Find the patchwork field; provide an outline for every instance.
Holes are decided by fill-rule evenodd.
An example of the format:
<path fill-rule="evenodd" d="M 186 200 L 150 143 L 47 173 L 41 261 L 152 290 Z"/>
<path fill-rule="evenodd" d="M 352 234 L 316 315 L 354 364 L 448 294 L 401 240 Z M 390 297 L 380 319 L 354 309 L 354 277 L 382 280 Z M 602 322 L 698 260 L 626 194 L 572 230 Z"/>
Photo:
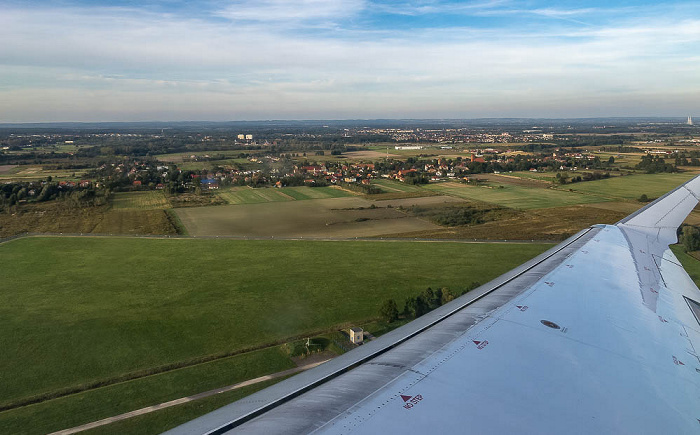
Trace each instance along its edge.
<path fill-rule="evenodd" d="M 0 165 L 0 175 L 3 175 L 11 173 L 17 166 L 15 165 Z"/>
<path fill-rule="evenodd" d="M 302 201 L 273 202 L 269 203 L 176 209 L 177 214 L 190 235 L 201 236 L 279 237 L 336 237 L 340 238 L 369 237 L 390 233 L 428 230 L 440 227 L 424 220 L 407 216 L 394 208 L 371 208 L 373 202 L 357 197 L 347 197 Z"/>
<path fill-rule="evenodd" d="M 481 187 L 452 182 L 429 184 L 424 188 L 444 194 L 467 199 L 492 203 L 507 207 L 519 209 L 536 209 L 607 201 L 606 198 L 592 194 L 584 194 L 546 188 L 530 188 L 513 185 L 491 186 Z"/>
<path fill-rule="evenodd" d="M 135 192 L 130 192 L 116 193 L 112 201 L 112 205 L 115 210 L 150 210 L 171 208 L 170 204 L 162 191 L 139 191 Z"/>
<path fill-rule="evenodd" d="M 386 179 L 376 179 L 372 181 L 372 185 L 376 185 L 386 192 L 419 192 L 423 190 L 420 186 L 392 180 Z"/>
<path fill-rule="evenodd" d="M 3 165 L 4 170 L 0 172 L 0 180 L 5 181 L 9 181 L 13 180 L 20 181 L 29 181 L 45 179 L 49 176 L 56 180 L 78 180 L 83 171 L 79 170 L 63 170 L 49 169 L 45 170 L 40 166 L 21 166 L 7 167 L 10 165 Z"/>
<path fill-rule="evenodd" d="M 235 187 L 218 190 L 215 194 L 224 199 L 227 203 L 232 205 L 243 204 L 254 204 L 272 202 L 280 202 L 297 200 L 320 199 L 346 197 L 353 196 L 351 193 L 334 187 L 301 187 L 269 188 Z"/>
<path fill-rule="evenodd" d="M 389 297 L 402 301 L 428 287 L 447 287 L 457 292 L 473 281 L 486 282 L 546 249 L 550 245 L 517 245 L 441 243 L 381 242 L 330 242 L 104 238 L 61 238 L 23 238 L 0 245 L 0 262 L 3 266 L 3 278 L 0 282 L 0 386 L 0 405 L 5 406 L 31 398 L 177 363 L 185 363 L 254 346 L 374 318 L 382 301 Z M 123 411 L 132 402 L 142 407 L 141 394 L 152 400 L 161 388 L 159 377 L 148 378 L 147 384 L 116 384 L 111 394 L 100 390 L 75 396 L 80 403 L 71 402 L 52 408 L 50 402 L 0 413 L 0 427 L 10 427 L 8 421 L 22 421 L 31 427 L 21 427 L 24 433 L 43 433 L 67 426 L 51 419 L 69 419 L 71 425 Z M 204 374 L 231 371 L 224 366 L 203 367 L 179 380 L 162 380 L 168 394 L 178 394 L 170 383 L 183 383 L 193 390 L 210 388 L 215 384 Z"/>
<path fill-rule="evenodd" d="M 620 199 L 637 199 L 640 195 L 645 194 L 650 198 L 654 198 L 662 195 L 694 177 L 696 173 L 671 173 L 667 174 L 638 174 L 632 175 L 566 185 L 565 188 L 573 190 L 577 192 L 588 193 L 602 197 Z"/>

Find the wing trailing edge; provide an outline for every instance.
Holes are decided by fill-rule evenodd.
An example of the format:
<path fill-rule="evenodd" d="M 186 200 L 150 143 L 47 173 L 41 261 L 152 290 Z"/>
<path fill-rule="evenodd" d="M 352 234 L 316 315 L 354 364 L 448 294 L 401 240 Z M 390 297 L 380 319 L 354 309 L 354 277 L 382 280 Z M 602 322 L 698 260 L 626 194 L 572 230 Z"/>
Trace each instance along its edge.
<path fill-rule="evenodd" d="M 677 229 L 697 204 L 700 198 L 700 175 L 696 177 L 661 197 L 627 217 L 617 223 L 617 227 L 634 230 L 644 233 L 658 243 L 666 246 L 677 242 Z"/>

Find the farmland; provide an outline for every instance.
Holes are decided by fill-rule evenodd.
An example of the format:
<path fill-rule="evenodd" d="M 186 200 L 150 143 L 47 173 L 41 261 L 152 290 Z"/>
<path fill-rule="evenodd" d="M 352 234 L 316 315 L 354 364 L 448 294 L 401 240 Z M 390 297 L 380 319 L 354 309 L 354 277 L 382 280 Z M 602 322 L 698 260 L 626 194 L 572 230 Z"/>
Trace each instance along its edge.
<path fill-rule="evenodd" d="M 621 177 L 617 177 L 606 179 L 568 185 L 566 187 L 578 192 L 589 194 L 594 194 L 603 197 L 615 199 L 637 199 L 640 195 L 645 194 L 650 198 L 654 198 L 662 195 L 695 176 L 696 173 L 684 173 L 656 174 L 638 174 Z"/>
<path fill-rule="evenodd" d="M 81 174 L 81 171 L 67 170 L 62 170 L 44 169 L 40 166 L 17 166 L 11 167 L 7 165 L 3 165 L 0 169 L 0 181 L 29 181 L 40 180 L 50 176 L 57 180 L 78 180 Z"/>
<path fill-rule="evenodd" d="M 149 210 L 170 208 L 170 204 L 162 191 L 138 191 L 132 192 L 116 193 L 112 201 L 113 208 L 117 210 Z"/>
<path fill-rule="evenodd" d="M 450 195 L 472 200 L 487 202 L 507 207 L 519 209 L 536 209 L 589 203 L 604 202 L 606 198 L 592 194 L 575 193 L 545 188 L 530 188 L 512 185 L 484 186 L 472 186 L 451 182 L 446 183 L 426 185 L 426 188 L 443 194 Z"/>
<path fill-rule="evenodd" d="M 252 204 L 272 202 L 278 202 L 298 200 L 335 198 L 352 196 L 352 194 L 343 190 L 331 187 L 288 187 L 279 189 L 275 188 L 261 188 L 255 189 L 248 187 L 233 187 L 219 190 L 215 193 L 229 204 L 233 205 L 242 204 Z"/>
<path fill-rule="evenodd" d="M 402 182 L 385 179 L 377 179 L 372 182 L 372 184 L 376 185 L 386 192 L 419 192 L 423 189 L 420 186 L 408 184 Z"/>
<path fill-rule="evenodd" d="M 427 221 L 411 217 L 393 208 L 371 208 L 373 202 L 357 197 L 347 197 L 302 201 L 271 202 L 269 203 L 176 209 L 176 213 L 191 235 L 200 236 L 276 237 L 337 237 L 344 238 L 377 236 L 388 233 L 415 231 L 440 228 Z"/>
<path fill-rule="evenodd" d="M 457 293 L 472 281 L 485 282 L 546 249 L 548 245 L 526 244 L 514 249 L 510 245 L 443 243 L 254 241 L 173 239 L 65 238 L 23 238 L 0 245 L 0 262 L 7 267 L 0 285 L 0 342 L 4 351 L 0 361 L 1 403 L 5 405 L 83 385 L 113 379 L 175 363 L 187 363 L 207 356 L 224 354 L 309 333 L 337 328 L 340 324 L 357 323 L 376 317 L 379 304 L 388 297 L 401 301 L 429 286 L 449 288 Z M 160 389 L 158 378 L 149 378 L 148 384 L 126 384 L 116 390 L 85 396 L 82 403 L 50 401 L 42 405 L 98 407 L 86 419 L 121 412 L 119 397 L 140 396 L 139 391 Z M 213 384 L 196 384 L 194 373 L 183 380 L 162 381 L 193 386 L 191 390 L 210 388 Z M 22 420 L 25 411 L 17 410 L 0 413 L 0 425 L 4 418 Z M 168 386 L 163 397 L 146 394 L 151 401 L 176 393 Z M 36 407 L 59 420 L 61 412 Z"/>

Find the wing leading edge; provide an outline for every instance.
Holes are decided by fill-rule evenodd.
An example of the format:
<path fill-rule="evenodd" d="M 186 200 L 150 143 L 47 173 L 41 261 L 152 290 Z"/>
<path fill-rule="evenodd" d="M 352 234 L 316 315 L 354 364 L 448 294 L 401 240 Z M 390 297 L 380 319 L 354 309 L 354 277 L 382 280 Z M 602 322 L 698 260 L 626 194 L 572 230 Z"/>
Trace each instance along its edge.
<path fill-rule="evenodd" d="M 245 432 L 250 433 L 362 433 L 422 431 L 492 433 L 593 433 L 697 433 L 700 429 L 700 337 L 700 327 L 687 301 L 700 301 L 700 293 L 667 246 L 676 241 L 676 229 L 699 200 L 700 178 L 695 178 L 615 225 L 600 225 L 589 228 L 520 267 L 397 330 L 329 362 L 167 432 L 173 434 Z"/>

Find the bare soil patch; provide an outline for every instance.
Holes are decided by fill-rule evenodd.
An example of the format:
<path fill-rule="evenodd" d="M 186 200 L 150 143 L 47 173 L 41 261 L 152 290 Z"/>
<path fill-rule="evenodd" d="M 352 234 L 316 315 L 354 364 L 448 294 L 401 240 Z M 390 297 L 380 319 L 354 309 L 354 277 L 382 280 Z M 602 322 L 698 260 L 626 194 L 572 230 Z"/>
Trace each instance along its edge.
<path fill-rule="evenodd" d="M 16 165 L 0 165 L 0 174 L 6 174 L 11 172 L 11 170 L 17 167 Z"/>

